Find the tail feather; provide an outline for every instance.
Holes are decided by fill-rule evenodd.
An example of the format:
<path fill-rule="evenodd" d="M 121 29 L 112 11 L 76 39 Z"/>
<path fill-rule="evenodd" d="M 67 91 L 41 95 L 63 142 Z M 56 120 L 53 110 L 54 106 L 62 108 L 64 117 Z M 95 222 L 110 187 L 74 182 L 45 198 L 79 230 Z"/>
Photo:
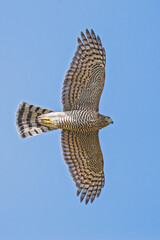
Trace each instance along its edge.
<path fill-rule="evenodd" d="M 33 136 L 46 132 L 53 130 L 55 130 L 54 129 L 47 126 L 41 125 L 38 120 L 38 117 L 41 115 L 48 113 L 54 112 L 54 111 L 39 107 L 23 102 L 22 101 L 19 105 L 19 107 L 16 114 L 16 123 L 19 134 L 21 138 L 26 138 L 32 136 Z"/>

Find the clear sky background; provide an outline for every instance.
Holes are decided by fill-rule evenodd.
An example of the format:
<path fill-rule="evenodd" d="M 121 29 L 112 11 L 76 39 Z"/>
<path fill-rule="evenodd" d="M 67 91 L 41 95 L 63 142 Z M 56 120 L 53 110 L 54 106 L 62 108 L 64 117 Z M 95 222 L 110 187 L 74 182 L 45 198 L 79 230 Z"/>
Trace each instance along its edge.
<path fill-rule="evenodd" d="M 0 3 L 0 105 L 1 110 L 0 127 L 0 240 L 7 240 L 107 240 L 160 240 L 160 235 L 160 1 L 156 0 L 91 0 L 66 0 L 43 0 L 24 1 L 16 0 L 7 0 Z M 99 198 L 87 206 L 76 197 L 76 190 L 62 157 L 60 143 L 60 130 L 27 139 L 20 139 L 17 133 L 15 125 L 15 113 L 19 102 L 23 101 L 57 111 L 61 111 L 61 89 L 65 73 L 69 65 L 77 45 L 77 37 L 87 28 L 92 29 L 100 36 L 107 53 L 106 76 L 106 82 L 100 104 L 100 113 L 110 116 L 114 120 L 114 124 L 100 131 L 100 141 L 104 158 L 104 167 L 106 182 Z"/>

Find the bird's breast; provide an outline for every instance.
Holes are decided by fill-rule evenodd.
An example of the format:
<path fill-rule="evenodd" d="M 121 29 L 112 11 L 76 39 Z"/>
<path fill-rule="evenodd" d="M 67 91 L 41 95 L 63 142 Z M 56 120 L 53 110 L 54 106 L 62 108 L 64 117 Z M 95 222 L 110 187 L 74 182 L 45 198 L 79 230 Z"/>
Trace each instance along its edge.
<path fill-rule="evenodd" d="M 63 112 L 63 117 L 62 115 L 59 119 L 59 128 L 64 129 L 66 129 L 74 131 L 78 131 L 82 132 L 89 131 L 98 130 L 99 128 L 99 122 L 97 118 L 95 113 L 91 111 L 87 111 L 76 110 L 72 111 Z"/>

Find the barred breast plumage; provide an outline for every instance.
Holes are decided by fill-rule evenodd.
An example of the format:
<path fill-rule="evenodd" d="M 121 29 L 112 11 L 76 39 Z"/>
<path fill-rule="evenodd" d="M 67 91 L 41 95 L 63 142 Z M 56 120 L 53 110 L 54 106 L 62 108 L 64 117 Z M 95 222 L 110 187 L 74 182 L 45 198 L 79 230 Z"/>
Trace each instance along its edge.
<path fill-rule="evenodd" d="M 101 94 L 104 86 L 105 76 L 105 69 L 106 55 L 99 36 L 96 36 L 93 30 L 91 30 L 91 34 L 86 28 L 86 37 L 81 31 L 82 42 L 78 37 L 78 46 L 69 68 L 65 76 L 62 91 L 62 98 L 63 112 L 58 112 L 38 107 L 24 102 L 19 105 L 16 117 L 17 128 L 21 137 L 25 138 L 57 129 L 62 129 L 61 134 L 61 142 L 64 159 L 68 166 L 69 170 L 77 188 L 77 195 L 81 194 L 80 198 L 81 202 L 85 198 L 86 205 L 90 199 L 92 203 L 96 196 L 98 197 L 104 184 L 103 159 L 98 136 L 99 130 L 113 122 L 111 118 L 99 114 L 99 103 Z"/>
<path fill-rule="evenodd" d="M 53 112 L 42 115 L 38 117 L 38 122 L 45 126 L 46 126 L 46 122 L 48 118 L 49 119 L 49 123 L 48 126 L 52 128 L 59 129 L 63 129 L 80 132 L 93 131 L 99 130 L 100 129 L 108 125 L 108 124 L 107 120 L 106 122 L 103 116 L 94 111 L 87 110 L 89 111 L 83 110 L 71 110 L 73 111 L 59 112 Z"/>

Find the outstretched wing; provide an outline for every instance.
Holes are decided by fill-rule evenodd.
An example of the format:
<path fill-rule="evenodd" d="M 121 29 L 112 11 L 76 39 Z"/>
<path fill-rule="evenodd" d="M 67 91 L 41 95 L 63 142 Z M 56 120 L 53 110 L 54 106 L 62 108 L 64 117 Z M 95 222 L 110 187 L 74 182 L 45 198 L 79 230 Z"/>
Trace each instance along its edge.
<path fill-rule="evenodd" d="M 77 197 L 81 193 L 80 201 L 84 201 L 83 200 L 86 195 L 85 202 L 87 204 L 90 199 L 91 203 L 95 198 L 95 196 L 99 196 L 102 188 L 104 185 L 103 159 L 98 136 L 98 131 L 92 132 L 80 133 L 74 132 L 67 130 L 62 130 L 61 135 L 61 140 L 62 148 L 64 159 L 68 166 L 69 170 L 78 190 L 77 191 Z"/>
<path fill-rule="evenodd" d="M 96 37 L 94 32 L 95 31 L 91 30 L 91 34 L 86 28 L 87 39 L 81 31 L 82 42 L 78 37 L 78 46 L 74 56 L 71 63 L 70 67 L 66 73 L 63 85 L 62 92 L 62 99 L 63 111 L 67 111 L 72 109 L 76 110 L 77 109 L 91 109 L 97 111 L 99 110 L 99 103 L 101 94 L 104 86 L 105 76 L 105 66 L 106 58 L 105 51 L 100 40 L 99 36 Z"/>

